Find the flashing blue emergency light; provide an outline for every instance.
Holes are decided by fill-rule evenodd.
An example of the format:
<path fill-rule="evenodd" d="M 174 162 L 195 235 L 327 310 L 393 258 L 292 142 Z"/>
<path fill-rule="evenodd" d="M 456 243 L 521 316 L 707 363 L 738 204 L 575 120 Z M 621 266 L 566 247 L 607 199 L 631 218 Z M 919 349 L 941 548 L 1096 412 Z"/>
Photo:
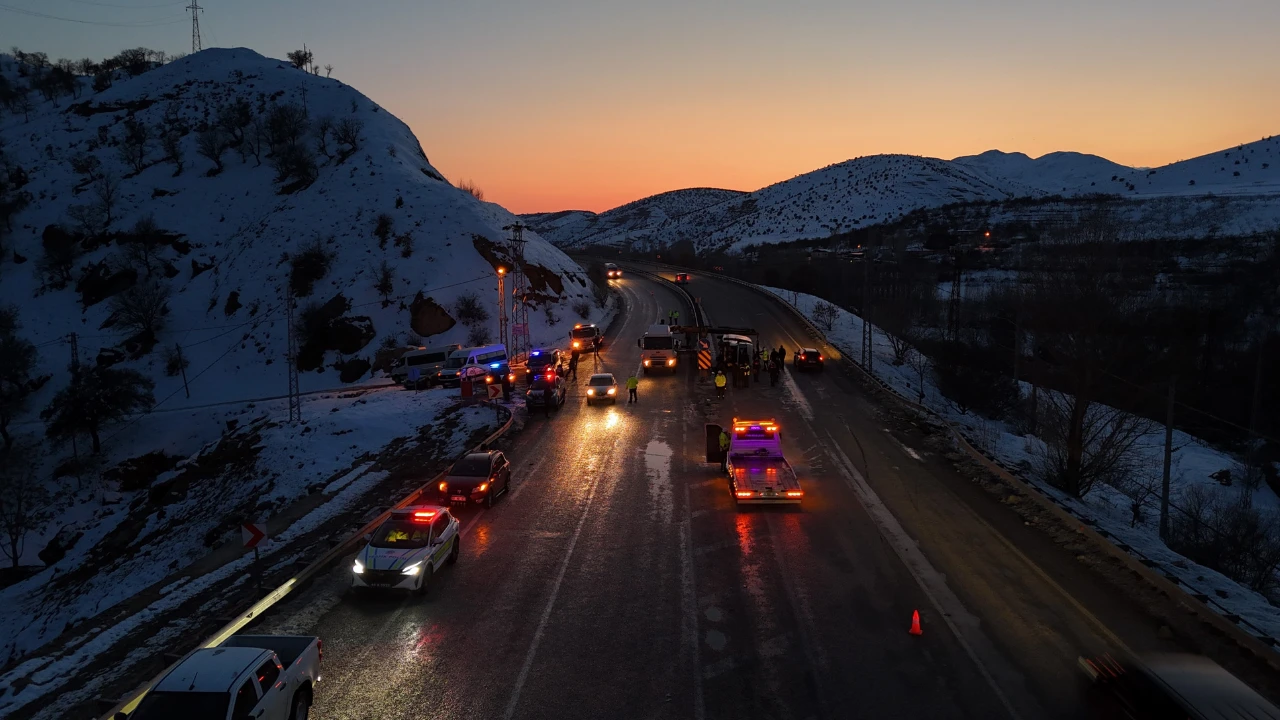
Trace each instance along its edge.
<path fill-rule="evenodd" d="M 488 367 L 495 369 L 500 367 L 500 363 L 491 363 Z"/>
<path fill-rule="evenodd" d="M 530 354 L 533 356 L 539 356 L 541 353 L 541 351 L 534 351 Z"/>

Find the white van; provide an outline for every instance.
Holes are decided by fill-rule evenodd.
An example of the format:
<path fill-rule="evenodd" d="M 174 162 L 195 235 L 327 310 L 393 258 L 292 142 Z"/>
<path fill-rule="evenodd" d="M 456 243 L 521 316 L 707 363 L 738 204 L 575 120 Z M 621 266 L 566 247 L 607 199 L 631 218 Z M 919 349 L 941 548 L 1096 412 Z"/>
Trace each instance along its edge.
<path fill-rule="evenodd" d="M 436 379 L 436 375 L 445 365 L 450 354 L 461 349 L 461 345 L 457 343 L 443 346 L 428 348 L 421 347 L 407 352 L 397 359 L 390 372 L 393 381 L 402 384 L 409 382 L 409 377 L 412 370 L 417 369 L 420 382 L 433 383 Z"/>
<path fill-rule="evenodd" d="M 443 368 L 437 374 L 438 382 L 447 387 L 458 387 L 460 383 L 459 377 L 465 367 L 470 366 L 483 366 L 487 369 L 497 369 L 507 366 L 508 362 L 507 350 L 504 344 L 496 344 L 457 350 L 450 355 Z"/>

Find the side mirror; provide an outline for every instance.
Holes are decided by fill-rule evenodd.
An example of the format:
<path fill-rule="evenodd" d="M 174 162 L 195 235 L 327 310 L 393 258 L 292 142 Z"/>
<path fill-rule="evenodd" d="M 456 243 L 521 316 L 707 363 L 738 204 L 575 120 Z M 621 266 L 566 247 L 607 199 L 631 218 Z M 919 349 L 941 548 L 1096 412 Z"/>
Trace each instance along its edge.
<path fill-rule="evenodd" d="M 637 340 L 637 347 L 643 348 L 643 338 L 641 338 Z"/>

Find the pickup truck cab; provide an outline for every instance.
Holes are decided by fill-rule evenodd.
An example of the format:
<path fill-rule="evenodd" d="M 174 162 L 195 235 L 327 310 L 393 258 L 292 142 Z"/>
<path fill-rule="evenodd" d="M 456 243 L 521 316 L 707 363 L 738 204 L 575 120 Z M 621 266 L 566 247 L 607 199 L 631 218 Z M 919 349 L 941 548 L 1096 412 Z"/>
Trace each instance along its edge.
<path fill-rule="evenodd" d="M 308 720 L 315 686 L 319 683 L 322 646 L 320 639 L 312 636 L 263 636 L 245 635 L 231 637 L 215 648 L 202 648 L 187 656 L 144 695 L 133 712 L 116 712 L 115 720 L 298 720 Z"/>

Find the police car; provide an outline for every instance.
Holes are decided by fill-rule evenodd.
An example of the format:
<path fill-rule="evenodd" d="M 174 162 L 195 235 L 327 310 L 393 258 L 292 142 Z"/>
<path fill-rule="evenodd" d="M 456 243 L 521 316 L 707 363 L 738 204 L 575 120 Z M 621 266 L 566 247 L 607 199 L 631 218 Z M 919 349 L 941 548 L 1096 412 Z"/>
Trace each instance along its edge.
<path fill-rule="evenodd" d="M 368 543 L 356 557 L 352 569 L 352 589 L 372 588 L 404 590 L 424 594 L 428 591 L 434 574 L 445 563 L 456 564 L 460 549 L 460 524 L 445 507 L 431 505 L 417 505 L 395 510 L 368 538 Z"/>

